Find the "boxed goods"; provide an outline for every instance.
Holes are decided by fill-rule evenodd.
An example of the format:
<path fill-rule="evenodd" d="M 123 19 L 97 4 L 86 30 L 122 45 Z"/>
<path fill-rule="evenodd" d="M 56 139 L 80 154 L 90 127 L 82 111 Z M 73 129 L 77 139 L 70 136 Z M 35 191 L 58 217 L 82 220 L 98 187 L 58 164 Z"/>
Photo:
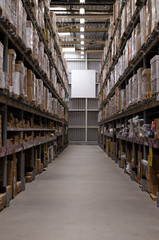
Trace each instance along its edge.
<path fill-rule="evenodd" d="M 2 16 L 3 16 L 9 20 L 10 22 L 11 20 L 11 0 L 6 1 L 4 0 L 0 0 L 0 6 L 2 10 Z"/>
<path fill-rule="evenodd" d="M 28 101 L 31 103 L 35 102 L 35 77 L 33 73 L 29 68 L 27 71 L 27 93 Z"/>
<path fill-rule="evenodd" d="M 154 135 L 155 139 L 159 139 L 159 119 L 156 119 L 154 120 L 155 124 L 154 131 Z"/>
<path fill-rule="evenodd" d="M 155 57 L 151 59 L 151 87 L 152 95 L 153 95 L 159 92 L 159 55 L 156 55 Z"/>
<path fill-rule="evenodd" d="M 146 21 L 147 23 L 146 18 L 146 6 L 143 6 L 143 7 L 140 12 L 140 22 L 141 36 L 141 46 L 145 43 L 147 38 L 146 33 Z"/>
<path fill-rule="evenodd" d="M 29 183 L 33 181 L 33 172 L 27 172 L 26 171 L 25 176 L 26 183 Z"/>
<path fill-rule="evenodd" d="M 145 68 L 139 68 L 137 72 L 138 84 L 138 98 L 137 99 L 139 102 L 143 100 L 143 84 L 142 77 L 142 73 L 144 69 Z"/>
<path fill-rule="evenodd" d="M 151 96 L 151 69 L 144 69 L 142 73 L 143 87 L 143 92 L 144 94 L 143 98 L 146 99 L 150 98 Z"/>
<path fill-rule="evenodd" d="M 7 205 L 7 202 L 6 193 L 0 193 L 0 211 L 4 209 Z"/>
<path fill-rule="evenodd" d="M 26 46 L 29 50 L 33 51 L 33 26 L 31 21 L 27 21 L 26 24 Z"/>
<path fill-rule="evenodd" d="M 24 66 L 23 62 L 19 61 L 15 64 L 15 71 L 13 73 L 13 91 L 15 95 L 23 97 L 24 95 Z"/>
<path fill-rule="evenodd" d="M 157 151 L 153 149 L 153 153 L 152 166 L 148 165 L 146 171 L 146 187 L 148 192 L 153 194 L 156 195 L 157 195 L 157 193 L 159 189 L 159 168 L 158 153 Z"/>
<path fill-rule="evenodd" d="M 13 74 L 15 71 L 15 66 L 16 54 L 14 50 L 13 49 L 9 49 L 8 52 L 9 69 L 9 92 L 11 92 L 12 94 L 13 90 Z"/>
<path fill-rule="evenodd" d="M 16 26 L 17 24 L 16 29 L 16 34 L 21 38 L 22 38 L 22 34 L 23 20 L 23 5 L 21 0 L 16 0 L 16 16 L 17 22 Z"/>
<path fill-rule="evenodd" d="M 18 181 L 16 184 L 17 190 L 17 194 L 21 192 L 22 190 L 22 185 L 21 181 Z"/>

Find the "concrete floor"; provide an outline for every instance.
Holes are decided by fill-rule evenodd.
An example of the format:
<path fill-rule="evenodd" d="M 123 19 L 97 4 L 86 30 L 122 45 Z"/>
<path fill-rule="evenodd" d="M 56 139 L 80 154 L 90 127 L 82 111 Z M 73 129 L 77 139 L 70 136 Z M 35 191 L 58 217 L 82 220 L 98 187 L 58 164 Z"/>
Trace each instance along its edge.
<path fill-rule="evenodd" d="M 150 198 L 148 194 L 141 192 L 139 186 L 128 177 L 111 159 L 107 158 L 103 151 L 97 146 L 75 146 L 71 145 L 48 167 L 47 171 L 38 176 L 35 181 L 27 185 L 26 190 L 17 196 L 15 200 L 11 201 L 11 206 L 0 213 L 0 239 L 7 240 L 78 240 L 149 240 L 159 240 L 159 210 L 154 202 Z"/>

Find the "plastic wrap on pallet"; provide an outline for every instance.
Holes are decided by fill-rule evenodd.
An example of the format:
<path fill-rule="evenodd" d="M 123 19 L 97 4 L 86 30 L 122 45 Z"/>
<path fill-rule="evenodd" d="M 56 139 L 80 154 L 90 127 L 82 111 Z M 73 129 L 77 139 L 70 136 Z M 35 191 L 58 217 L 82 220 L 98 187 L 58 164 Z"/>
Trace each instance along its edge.
<path fill-rule="evenodd" d="M 36 29 L 34 29 L 33 32 L 33 44 L 34 42 L 33 47 L 33 55 L 34 59 L 38 60 L 39 56 L 39 49 L 38 45 L 39 43 L 39 39 Z"/>
<path fill-rule="evenodd" d="M 138 82 L 138 99 L 137 97 L 138 101 L 142 101 L 143 99 L 143 84 L 142 77 L 142 73 L 144 69 L 143 68 L 139 68 L 137 72 Z"/>
<path fill-rule="evenodd" d="M 0 6 L 2 9 L 2 15 L 6 18 L 11 22 L 11 0 L 6 0 L 8 1 L 4 0 L 0 0 Z"/>
<path fill-rule="evenodd" d="M 22 35 L 23 41 L 25 44 L 26 46 L 26 41 L 27 37 L 26 33 L 27 33 L 26 27 L 27 15 L 26 11 L 23 7 L 23 15 L 22 28 Z"/>
<path fill-rule="evenodd" d="M 137 103 L 138 93 L 138 79 L 137 74 L 135 74 L 132 79 L 133 79 L 133 86 L 132 90 L 133 92 L 133 102 L 134 104 Z"/>
<path fill-rule="evenodd" d="M 14 94 L 18 95 L 16 96 L 22 96 L 23 98 L 24 94 L 24 64 L 20 61 L 16 63 L 15 66 L 15 71 L 13 73 L 13 90 Z"/>
<path fill-rule="evenodd" d="M 151 94 L 151 69 L 144 69 L 142 73 L 143 87 L 144 99 L 145 99 L 149 98 L 150 94 Z M 147 96 L 148 94 L 149 96 Z"/>
<path fill-rule="evenodd" d="M 140 21 L 141 35 L 141 47 L 146 41 L 146 37 L 147 39 L 146 32 L 146 23 L 147 25 L 146 16 L 147 18 L 146 11 L 146 6 L 143 6 L 143 7 L 140 12 Z"/>
<path fill-rule="evenodd" d="M 16 32 L 18 36 L 22 38 L 22 31 L 23 17 L 23 8 L 22 1 L 20 0 L 16 0 L 16 11 L 17 23 Z"/>
<path fill-rule="evenodd" d="M 13 49 L 9 49 L 8 52 L 8 59 L 9 73 L 9 92 L 13 92 L 13 73 L 15 70 L 15 64 L 16 54 L 14 50 Z"/>
<path fill-rule="evenodd" d="M 155 57 L 151 59 L 151 87 L 152 95 L 153 95 L 159 92 L 159 55 L 156 55 Z"/>
<path fill-rule="evenodd" d="M 141 49 L 141 37 L 140 28 L 140 24 L 138 23 L 136 27 L 135 41 L 136 49 L 136 53 L 140 51 L 139 50 Z"/>
<path fill-rule="evenodd" d="M 0 70 L 0 89 L 5 89 L 5 79 L 4 72 Z"/>
<path fill-rule="evenodd" d="M 16 10 L 16 0 L 11 0 L 11 22 L 15 27 L 16 29 L 17 25 L 17 21 Z"/>
<path fill-rule="evenodd" d="M 29 50 L 30 48 L 32 52 L 33 50 L 33 26 L 31 21 L 27 21 L 26 24 L 26 46 Z"/>

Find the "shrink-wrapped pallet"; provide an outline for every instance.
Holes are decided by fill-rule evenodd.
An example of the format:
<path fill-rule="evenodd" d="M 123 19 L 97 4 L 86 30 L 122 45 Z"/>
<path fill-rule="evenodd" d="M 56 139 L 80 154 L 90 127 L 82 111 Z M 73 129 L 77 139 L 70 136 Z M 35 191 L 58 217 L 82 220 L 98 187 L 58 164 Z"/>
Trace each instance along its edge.
<path fill-rule="evenodd" d="M 9 49 L 8 52 L 8 57 L 9 71 L 9 92 L 11 92 L 12 94 L 13 90 L 13 73 L 15 70 L 15 66 L 16 54 L 14 50 L 15 49 Z"/>
<path fill-rule="evenodd" d="M 151 59 L 151 87 L 152 95 L 153 95 L 159 92 L 159 55 L 157 55 Z"/>
<path fill-rule="evenodd" d="M 14 26 L 16 29 L 17 25 L 17 16 L 16 13 L 17 15 L 16 8 L 16 0 L 11 0 L 11 22 Z"/>
<path fill-rule="evenodd" d="M 2 10 L 2 16 L 3 16 L 9 20 L 10 22 L 11 20 L 11 0 L 6 0 L 8 1 L 4 0 L 0 0 L 0 6 Z"/>
<path fill-rule="evenodd" d="M 146 14 L 146 6 L 143 6 L 140 12 L 140 21 L 141 35 L 141 46 L 145 43 L 147 38 L 146 33 L 147 22 L 146 19 L 147 15 Z"/>
<path fill-rule="evenodd" d="M 151 94 L 151 69 L 144 69 L 142 73 L 143 87 L 144 99 L 146 99 L 150 98 Z"/>
<path fill-rule="evenodd" d="M 22 37 L 22 33 L 23 19 L 23 5 L 21 0 L 16 0 L 16 14 L 17 22 L 16 33 L 21 39 Z"/>
<path fill-rule="evenodd" d="M 29 50 L 33 51 L 33 26 L 31 21 L 27 21 L 26 24 L 26 46 Z"/>
<path fill-rule="evenodd" d="M 26 45 L 27 33 L 26 25 L 27 19 L 27 14 L 25 8 L 23 8 L 23 15 L 22 28 L 22 38 L 25 45 Z"/>
<path fill-rule="evenodd" d="M 39 59 L 39 37 L 35 28 L 33 31 L 33 58 L 37 60 Z"/>
<path fill-rule="evenodd" d="M 23 97 L 24 95 L 24 66 L 23 62 L 19 61 L 15 64 L 15 71 L 13 73 L 13 91 L 15 95 Z"/>

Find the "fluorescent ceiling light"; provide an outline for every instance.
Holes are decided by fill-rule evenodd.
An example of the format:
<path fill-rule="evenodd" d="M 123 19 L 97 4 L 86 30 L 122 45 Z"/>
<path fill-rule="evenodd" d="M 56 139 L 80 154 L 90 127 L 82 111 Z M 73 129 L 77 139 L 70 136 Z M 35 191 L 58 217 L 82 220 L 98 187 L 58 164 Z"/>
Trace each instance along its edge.
<path fill-rule="evenodd" d="M 85 23 L 85 19 L 84 18 L 80 18 L 80 24 L 84 24 Z"/>
<path fill-rule="evenodd" d="M 54 12 L 58 14 L 59 13 L 68 13 L 63 10 L 66 10 L 66 8 L 60 7 L 50 7 L 51 12 L 52 11 L 56 11 Z"/>
<path fill-rule="evenodd" d="M 73 48 L 63 48 L 63 52 L 75 52 L 75 48 L 71 47 Z"/>
<path fill-rule="evenodd" d="M 85 3 L 85 0 L 80 0 L 80 3 Z"/>
<path fill-rule="evenodd" d="M 84 59 L 84 56 L 81 56 L 81 59 Z"/>
<path fill-rule="evenodd" d="M 60 32 L 59 34 L 58 32 L 59 36 L 69 36 L 71 34 L 68 32 L 63 32 L 65 33 Z"/>
<path fill-rule="evenodd" d="M 80 27 L 80 32 L 84 32 L 84 27 Z"/>
<path fill-rule="evenodd" d="M 81 33 L 80 38 L 84 39 L 84 35 L 82 34 Z"/>
<path fill-rule="evenodd" d="M 82 39 L 81 44 L 82 45 L 84 45 L 84 41 Z"/>
<path fill-rule="evenodd" d="M 81 50 L 84 50 L 84 48 L 85 47 L 81 46 Z"/>
<path fill-rule="evenodd" d="M 84 8 L 80 8 L 80 14 L 85 14 L 85 9 Z"/>
<path fill-rule="evenodd" d="M 84 51 L 81 51 L 81 54 L 84 55 Z"/>

